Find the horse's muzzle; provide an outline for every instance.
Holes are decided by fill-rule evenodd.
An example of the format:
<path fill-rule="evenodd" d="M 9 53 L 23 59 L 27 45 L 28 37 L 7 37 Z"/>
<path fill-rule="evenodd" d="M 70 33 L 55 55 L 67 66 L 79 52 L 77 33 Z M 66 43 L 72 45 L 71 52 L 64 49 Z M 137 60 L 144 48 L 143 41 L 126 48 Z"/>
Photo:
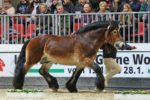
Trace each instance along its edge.
<path fill-rule="evenodd" d="M 116 43 L 115 41 L 114 47 L 118 50 L 123 50 L 125 46 L 125 43 L 122 41 L 117 41 Z"/>

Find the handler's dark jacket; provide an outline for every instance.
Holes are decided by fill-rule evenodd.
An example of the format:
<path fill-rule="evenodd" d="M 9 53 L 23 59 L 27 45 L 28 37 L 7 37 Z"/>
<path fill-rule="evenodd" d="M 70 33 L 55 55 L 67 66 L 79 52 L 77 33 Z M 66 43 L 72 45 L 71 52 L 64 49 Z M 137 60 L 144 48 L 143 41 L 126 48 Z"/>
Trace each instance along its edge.
<path fill-rule="evenodd" d="M 113 46 L 107 43 L 108 44 L 104 44 L 101 48 L 103 51 L 103 58 L 116 58 L 117 54 L 117 49 Z M 123 50 L 132 50 L 132 47 L 126 43 L 125 42 L 125 46 L 122 48 L 120 49 Z"/>
<path fill-rule="evenodd" d="M 116 58 L 117 53 L 117 49 L 113 46 L 109 44 L 104 44 L 101 48 L 103 51 L 103 58 Z"/>

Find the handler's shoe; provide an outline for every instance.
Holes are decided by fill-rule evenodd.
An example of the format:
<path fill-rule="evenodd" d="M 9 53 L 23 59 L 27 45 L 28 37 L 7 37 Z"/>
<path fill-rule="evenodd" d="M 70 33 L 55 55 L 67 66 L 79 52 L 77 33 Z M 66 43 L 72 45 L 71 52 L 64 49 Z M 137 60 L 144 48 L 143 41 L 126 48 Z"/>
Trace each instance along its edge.
<path fill-rule="evenodd" d="M 105 80 L 105 87 L 107 87 L 108 83 L 106 79 Z"/>
<path fill-rule="evenodd" d="M 98 93 L 100 93 L 104 91 L 105 90 L 100 90 L 96 88 L 93 90 Z"/>
<path fill-rule="evenodd" d="M 107 80 L 107 76 L 105 75 L 104 75 L 105 81 L 104 83 L 105 85 L 106 88 L 108 84 Z"/>

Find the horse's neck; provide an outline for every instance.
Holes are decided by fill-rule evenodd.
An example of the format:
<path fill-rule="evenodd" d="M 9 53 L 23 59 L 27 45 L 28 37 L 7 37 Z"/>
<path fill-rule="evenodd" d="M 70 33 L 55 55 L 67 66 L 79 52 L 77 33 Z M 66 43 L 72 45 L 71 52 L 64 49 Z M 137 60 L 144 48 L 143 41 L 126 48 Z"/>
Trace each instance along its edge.
<path fill-rule="evenodd" d="M 96 50 L 97 52 L 99 48 L 104 44 L 105 40 L 105 33 L 106 29 L 96 29 L 98 30 L 93 30 L 87 33 L 83 34 L 81 34 L 83 35 L 79 37 L 82 38 L 83 43 L 86 43 L 89 47 L 90 48 L 94 49 L 96 53 Z"/>
<path fill-rule="evenodd" d="M 106 29 L 98 29 L 93 32 L 91 32 L 91 37 L 88 38 L 91 38 L 91 42 L 93 45 L 94 47 L 95 45 L 95 49 L 98 48 L 102 47 L 101 46 L 105 41 L 105 33 Z"/>
<path fill-rule="evenodd" d="M 95 44 L 95 49 L 98 50 L 100 49 L 105 42 L 105 30 L 104 33 L 100 34 L 99 38 L 98 39 Z"/>

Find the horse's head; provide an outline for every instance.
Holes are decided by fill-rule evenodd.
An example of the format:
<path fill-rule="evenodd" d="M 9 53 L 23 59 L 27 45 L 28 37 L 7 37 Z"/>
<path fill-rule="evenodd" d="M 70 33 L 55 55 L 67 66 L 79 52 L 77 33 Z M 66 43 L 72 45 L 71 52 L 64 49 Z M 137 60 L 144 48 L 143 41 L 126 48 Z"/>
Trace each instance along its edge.
<path fill-rule="evenodd" d="M 109 23 L 109 27 L 108 25 L 107 30 L 105 34 L 105 38 L 106 42 L 112 45 L 113 45 L 118 49 L 123 48 L 125 44 L 122 37 L 121 38 L 120 31 L 120 22 L 118 21 L 110 21 Z"/>

